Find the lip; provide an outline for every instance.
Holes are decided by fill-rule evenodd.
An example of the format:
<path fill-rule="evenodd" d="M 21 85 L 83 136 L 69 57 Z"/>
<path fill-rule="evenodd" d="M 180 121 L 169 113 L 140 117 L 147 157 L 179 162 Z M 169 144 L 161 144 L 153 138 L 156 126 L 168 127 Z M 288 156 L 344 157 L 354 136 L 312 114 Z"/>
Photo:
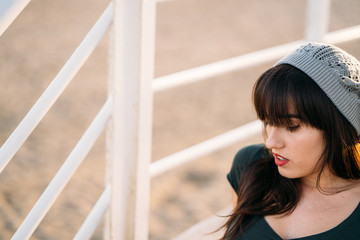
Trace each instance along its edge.
<path fill-rule="evenodd" d="M 286 165 L 289 161 L 289 160 L 279 154 L 275 153 L 273 153 L 275 161 L 275 164 L 278 166 L 282 166 Z M 278 158 L 284 159 L 286 160 L 281 160 Z"/>

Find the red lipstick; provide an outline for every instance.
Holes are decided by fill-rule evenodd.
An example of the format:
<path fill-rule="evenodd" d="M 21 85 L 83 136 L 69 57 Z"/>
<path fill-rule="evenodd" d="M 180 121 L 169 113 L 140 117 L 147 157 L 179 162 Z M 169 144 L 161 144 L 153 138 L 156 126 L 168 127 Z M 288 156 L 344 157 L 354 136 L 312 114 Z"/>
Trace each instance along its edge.
<path fill-rule="evenodd" d="M 275 164 L 278 166 L 283 166 L 289 162 L 289 160 L 278 154 L 274 153 L 273 153 L 275 160 Z"/>

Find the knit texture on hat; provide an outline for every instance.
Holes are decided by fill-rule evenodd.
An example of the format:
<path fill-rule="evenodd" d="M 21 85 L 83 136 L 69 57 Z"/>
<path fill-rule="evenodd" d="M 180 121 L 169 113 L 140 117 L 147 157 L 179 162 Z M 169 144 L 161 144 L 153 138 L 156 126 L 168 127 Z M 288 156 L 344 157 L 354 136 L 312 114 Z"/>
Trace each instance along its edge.
<path fill-rule="evenodd" d="M 287 64 L 294 66 L 301 70 L 314 80 L 321 88 L 331 100 L 338 109 L 355 128 L 359 136 L 360 134 L 360 62 L 355 58 L 341 49 L 329 44 L 311 43 L 301 46 L 289 55 L 280 60 L 276 65 Z"/>

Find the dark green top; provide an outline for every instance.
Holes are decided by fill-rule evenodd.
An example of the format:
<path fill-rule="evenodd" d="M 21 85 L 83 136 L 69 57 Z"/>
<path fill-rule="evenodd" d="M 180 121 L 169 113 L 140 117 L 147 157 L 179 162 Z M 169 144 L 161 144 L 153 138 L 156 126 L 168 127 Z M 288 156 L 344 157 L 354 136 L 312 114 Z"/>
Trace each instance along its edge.
<path fill-rule="evenodd" d="M 301 238 L 296 238 L 296 240 L 360 240 L 360 203 L 350 216 L 337 226 L 325 232 Z M 227 177 L 233 189 L 237 192 L 241 173 L 245 170 L 247 165 L 252 162 L 261 159 L 261 158 L 270 156 L 269 153 L 263 144 L 253 145 L 242 148 L 236 155 L 233 162 L 232 167 Z M 272 229 L 263 216 L 254 216 L 252 221 L 253 223 L 247 231 L 246 230 L 242 236 L 237 237 L 236 240 L 281 240 L 280 236 Z"/>

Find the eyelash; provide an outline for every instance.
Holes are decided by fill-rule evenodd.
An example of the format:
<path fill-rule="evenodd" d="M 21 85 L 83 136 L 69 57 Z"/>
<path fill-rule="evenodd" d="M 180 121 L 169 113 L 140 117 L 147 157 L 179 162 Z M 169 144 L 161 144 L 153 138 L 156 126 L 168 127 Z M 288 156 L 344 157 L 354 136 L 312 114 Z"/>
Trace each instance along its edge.
<path fill-rule="evenodd" d="M 287 130 L 291 132 L 295 132 L 295 131 L 299 130 L 300 126 L 300 124 L 295 125 L 286 127 Z M 265 127 L 268 126 L 270 126 L 270 124 L 266 121 L 263 122 L 263 123 Z"/>
<path fill-rule="evenodd" d="M 294 126 L 290 126 L 285 128 L 289 131 L 292 132 L 293 132 L 297 131 L 300 127 L 300 125 L 296 125 Z"/>

